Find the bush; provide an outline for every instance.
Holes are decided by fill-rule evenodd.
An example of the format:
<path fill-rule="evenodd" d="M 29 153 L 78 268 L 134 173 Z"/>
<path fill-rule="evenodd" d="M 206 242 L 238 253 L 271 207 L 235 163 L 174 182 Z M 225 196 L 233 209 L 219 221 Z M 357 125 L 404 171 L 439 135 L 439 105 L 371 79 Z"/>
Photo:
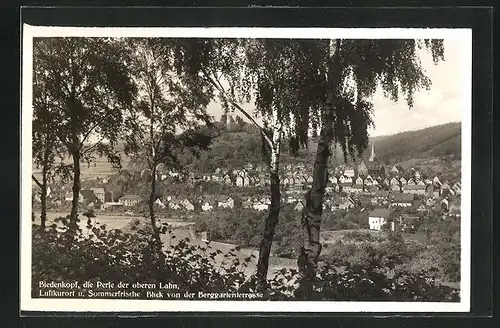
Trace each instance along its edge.
<path fill-rule="evenodd" d="M 67 218 L 58 218 L 58 224 L 54 224 L 44 230 L 34 228 L 32 238 L 32 292 L 34 298 L 39 295 L 38 281 L 65 281 L 94 282 L 135 283 L 176 284 L 180 292 L 233 293 L 251 293 L 255 300 L 268 300 L 299 299 L 303 297 L 297 294 L 300 277 L 297 270 L 281 269 L 268 282 L 269 287 L 265 294 L 257 293 L 255 278 L 245 273 L 254 255 L 243 258 L 237 257 L 235 248 L 224 254 L 218 250 L 213 250 L 209 243 L 194 246 L 187 238 L 171 244 L 160 253 L 155 249 L 150 230 L 139 221 L 135 221 L 126 233 L 119 230 L 108 230 L 105 225 L 89 226 L 86 233 Z M 391 275 L 377 269 L 387 263 L 375 264 L 372 251 L 367 250 L 369 265 L 358 266 L 349 264 L 342 272 L 332 266 L 322 265 L 318 271 L 313 294 L 306 299 L 339 300 L 409 300 L 432 301 L 456 301 L 458 298 L 456 290 L 438 286 L 429 277 L 399 271 Z M 162 233 L 168 238 L 176 238 L 169 230 L 168 226 L 162 226 Z M 226 299 L 223 295 L 217 299 Z"/>

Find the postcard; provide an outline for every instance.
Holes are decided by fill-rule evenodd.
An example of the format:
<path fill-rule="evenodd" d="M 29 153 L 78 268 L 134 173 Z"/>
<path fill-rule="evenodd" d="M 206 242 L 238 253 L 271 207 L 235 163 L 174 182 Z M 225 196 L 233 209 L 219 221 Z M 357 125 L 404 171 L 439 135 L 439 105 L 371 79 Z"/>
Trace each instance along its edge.
<path fill-rule="evenodd" d="M 21 311 L 110 312 L 468 312 L 470 308 L 470 242 L 472 37 L 471 29 L 331 28 L 126 28 L 34 26 L 23 25 L 22 42 Z"/>

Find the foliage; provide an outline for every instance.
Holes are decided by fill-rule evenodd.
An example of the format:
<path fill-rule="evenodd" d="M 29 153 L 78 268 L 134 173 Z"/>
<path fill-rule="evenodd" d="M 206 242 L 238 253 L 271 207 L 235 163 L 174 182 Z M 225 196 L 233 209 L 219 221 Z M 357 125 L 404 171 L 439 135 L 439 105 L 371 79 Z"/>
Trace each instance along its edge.
<path fill-rule="evenodd" d="M 115 150 L 123 120 L 123 111 L 131 105 L 136 89 L 129 72 L 127 63 L 130 63 L 130 53 L 120 40 L 104 38 L 36 38 L 33 45 L 34 87 L 34 105 L 46 103 L 42 121 L 51 120 L 51 132 L 45 136 L 56 136 L 58 146 L 63 144 L 73 160 L 72 166 L 66 167 L 73 172 L 73 201 L 71 215 L 76 220 L 80 187 L 81 162 L 91 164 L 97 155 L 107 157 L 110 163 L 117 167 L 122 164 Z"/>
<path fill-rule="evenodd" d="M 103 225 L 96 224 L 83 228 L 69 229 L 69 218 L 58 218 L 58 222 L 44 230 L 33 229 L 33 251 L 32 255 L 33 271 L 33 296 L 38 297 L 38 281 L 85 281 L 98 282 L 151 283 L 176 284 L 180 291 L 225 293 L 226 292 L 254 293 L 256 300 L 267 299 L 271 300 L 300 299 L 297 290 L 297 271 L 283 269 L 278 272 L 268 281 L 270 288 L 266 295 L 255 294 L 255 279 L 244 272 L 253 256 L 241 259 L 235 256 L 236 248 L 223 255 L 221 251 L 212 250 L 209 242 L 204 245 L 192 245 L 188 239 L 181 240 L 164 249 L 161 255 L 153 251 L 151 240 L 151 232 L 139 228 L 126 233 L 119 230 L 109 230 Z M 325 300 L 378 300 L 457 301 L 457 291 L 438 286 L 424 276 L 402 273 L 389 277 L 369 269 L 348 268 L 342 271 L 330 266 L 324 266 L 318 271 L 315 292 L 312 299 Z M 170 234 L 168 226 L 163 226 L 162 231 L 167 239 Z M 84 230 L 92 230 L 87 235 Z"/>
<path fill-rule="evenodd" d="M 368 233 L 356 232 L 350 232 L 334 244 L 329 244 L 321 258 L 327 263 L 336 266 L 345 266 L 364 270 L 368 269 L 383 273 L 387 275 L 391 275 L 403 272 L 422 275 L 440 282 L 455 282 L 460 280 L 460 247 L 455 243 L 433 240 L 429 240 L 427 244 L 404 239 L 408 236 L 403 236 L 399 233 L 390 232 L 376 235 Z"/>

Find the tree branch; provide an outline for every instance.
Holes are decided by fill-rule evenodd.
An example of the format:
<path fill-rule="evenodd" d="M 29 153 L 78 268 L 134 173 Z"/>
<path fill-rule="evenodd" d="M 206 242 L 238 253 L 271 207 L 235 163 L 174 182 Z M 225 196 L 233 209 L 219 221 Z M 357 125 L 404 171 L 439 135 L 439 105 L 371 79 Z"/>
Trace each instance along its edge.
<path fill-rule="evenodd" d="M 34 175 L 32 175 L 32 180 L 41 188 L 43 188 L 43 185 L 38 181 Z"/>

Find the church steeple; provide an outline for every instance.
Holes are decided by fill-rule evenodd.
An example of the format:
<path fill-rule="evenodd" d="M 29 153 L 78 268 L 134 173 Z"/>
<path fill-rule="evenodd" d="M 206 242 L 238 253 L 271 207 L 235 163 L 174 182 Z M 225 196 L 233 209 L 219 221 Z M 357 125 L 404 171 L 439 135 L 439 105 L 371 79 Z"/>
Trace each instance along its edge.
<path fill-rule="evenodd" d="M 369 159 L 370 162 L 374 161 L 375 157 L 374 142 L 372 144 L 372 148 L 371 155 Z"/>

